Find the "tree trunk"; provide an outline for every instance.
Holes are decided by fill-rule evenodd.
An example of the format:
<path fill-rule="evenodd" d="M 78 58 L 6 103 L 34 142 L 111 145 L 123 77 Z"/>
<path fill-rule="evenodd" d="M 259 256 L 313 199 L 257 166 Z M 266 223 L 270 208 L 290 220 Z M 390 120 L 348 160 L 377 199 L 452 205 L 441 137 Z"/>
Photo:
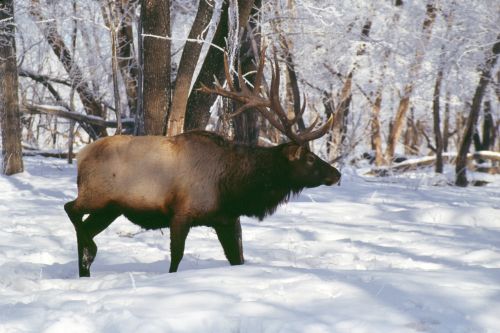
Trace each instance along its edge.
<path fill-rule="evenodd" d="M 443 76 L 442 70 L 439 70 L 437 76 L 434 89 L 433 104 L 433 125 L 435 137 L 436 160 L 435 171 L 437 173 L 443 173 L 443 160 L 442 156 L 443 150 L 443 141 L 441 133 L 440 124 L 440 96 L 441 84 Z"/>
<path fill-rule="evenodd" d="M 490 150 L 494 143 L 494 123 L 491 108 L 491 102 L 485 100 L 483 110 L 484 117 L 483 121 L 482 142 L 482 146 L 481 150 Z"/>
<path fill-rule="evenodd" d="M 342 88 L 337 110 L 336 109 L 334 124 L 332 130 L 332 143 L 334 156 L 330 155 L 329 158 L 330 160 L 342 158 L 344 154 L 343 147 L 347 129 L 347 119 L 349 113 L 352 100 L 352 85 L 353 77 L 358 70 L 360 57 L 365 54 L 366 46 L 366 41 L 368 40 L 372 25 L 371 19 L 367 19 L 362 27 L 360 40 L 364 41 L 358 47 L 355 60 Z M 379 111 L 380 109 L 380 103 L 379 105 Z"/>
<path fill-rule="evenodd" d="M 180 61 L 175 83 L 175 88 L 173 93 L 171 113 L 169 117 L 168 134 L 170 136 L 178 134 L 183 131 L 186 111 L 186 107 L 195 69 L 203 46 L 201 42 L 193 41 L 200 39 L 205 39 L 208 25 L 213 15 L 214 0 L 200 0 L 198 10 L 189 34 L 188 39 L 185 44 Z"/>
<path fill-rule="evenodd" d="M 473 98 L 469 116 L 461 143 L 456 163 L 456 176 L 455 185 L 465 187 L 468 183 L 466 175 L 467 155 L 472 139 L 473 133 L 476 128 L 483 97 L 491 76 L 491 72 L 497 62 L 498 56 L 500 53 L 500 34 L 499 34 L 493 47 L 492 51 L 493 55 L 488 57 L 484 66 L 480 73 L 480 79 Z"/>
<path fill-rule="evenodd" d="M 413 82 L 407 83 L 404 89 L 403 97 L 401 98 L 389 137 L 386 152 L 386 158 L 389 163 L 391 163 L 394 156 L 396 146 L 402 131 L 403 126 L 410 102 L 410 98 L 414 88 Z M 433 2 L 427 3 L 426 17 L 423 23 L 423 40 L 417 48 L 415 58 L 412 64 L 411 64 L 408 76 L 411 81 L 416 79 L 422 63 L 426 45 L 427 45 L 430 39 L 433 25 L 435 20 L 437 11 Z"/>
<path fill-rule="evenodd" d="M 217 97 L 212 94 L 205 94 L 197 90 L 202 84 L 206 85 L 211 84 L 215 76 L 219 82 L 223 82 L 224 77 L 223 68 L 223 62 L 224 54 L 216 47 L 224 48 L 225 44 L 225 39 L 228 34 L 228 13 L 229 7 L 228 2 L 224 2 L 221 11 L 219 22 L 210 47 L 207 53 L 201 69 L 190 95 L 189 96 L 185 113 L 185 117 L 184 130 L 201 129 L 205 129 L 210 117 L 210 109 Z"/>
<path fill-rule="evenodd" d="M 18 80 L 16 54 L 14 11 L 14 0 L 5 0 L 0 3 L 0 110 L 0 118 L 2 137 L 2 174 L 11 175 L 23 171 L 22 148 L 21 143 L 21 131 L 18 94 Z"/>
<path fill-rule="evenodd" d="M 440 108 L 441 90 L 446 61 L 445 57 L 446 43 L 443 43 L 441 47 L 441 52 L 439 57 L 438 70 L 434 89 L 433 104 L 433 126 L 435 138 L 435 148 L 436 158 L 435 173 L 443 173 L 443 150 L 446 151 L 447 147 L 447 143 L 445 144 L 443 139 L 443 134 L 441 130 Z M 456 5 L 455 0 L 452 0 L 451 7 L 449 13 L 442 13 L 447 23 L 446 33 L 445 37 L 448 37 L 451 29 L 452 29 L 455 6 Z M 449 109 L 447 101 L 445 120 L 445 124 L 443 132 L 447 132 L 444 135 L 448 140 Z"/>
<path fill-rule="evenodd" d="M 134 128 L 134 135 L 145 135 L 144 123 L 143 92 L 143 72 L 144 74 L 143 49 L 142 36 L 143 32 L 141 19 L 139 19 L 137 23 L 138 56 L 137 59 L 138 63 L 137 90 L 137 99 L 136 112 L 134 116 L 135 123 Z"/>
<path fill-rule="evenodd" d="M 125 88 L 129 113 L 131 115 L 135 114 L 137 110 L 137 95 L 138 67 L 137 60 L 134 55 L 133 31 L 132 27 L 135 10 L 138 0 L 101 0 L 101 9 L 105 23 L 112 33 L 113 28 L 116 35 L 116 47 L 111 48 L 116 49 L 116 53 L 117 64 L 121 74 Z"/>
<path fill-rule="evenodd" d="M 74 55 L 76 51 L 77 38 L 78 32 L 78 24 L 77 15 L 78 9 L 77 4 L 77 0 L 72 0 L 73 18 L 73 27 L 71 37 L 71 51 Z M 70 120 L 69 130 L 68 137 L 68 153 L 67 160 L 68 164 L 73 164 L 73 150 L 75 131 L 75 120 Z M 70 91 L 69 100 L 69 104 L 70 110 L 75 111 L 75 102 L 74 104 L 75 90 L 73 86 Z"/>
<path fill-rule="evenodd" d="M 413 106 L 410 110 L 410 116 L 406 118 L 406 130 L 404 136 L 404 145 L 405 155 L 419 155 L 419 148 L 420 144 L 419 135 L 420 128 L 421 126 L 419 120 L 415 121 L 414 110 Z"/>
<path fill-rule="evenodd" d="M 205 94 L 197 90 L 202 84 L 208 85 L 213 81 L 214 75 L 221 83 L 224 78 L 224 68 L 223 53 L 218 48 L 211 46 L 208 51 L 197 79 L 194 85 L 195 90 L 192 91 L 188 99 L 185 118 L 184 129 L 185 131 L 193 129 L 204 129 L 208 123 L 210 116 L 210 109 L 217 97 L 212 94 Z M 212 43 L 218 47 L 223 48 L 225 44 L 225 39 L 228 35 L 228 10 L 229 5 L 226 1 L 223 5 L 220 20 L 213 38 Z M 240 29 L 246 26 L 254 0 L 239 1 L 239 19 Z"/>
<path fill-rule="evenodd" d="M 378 166 L 385 164 L 382 148 L 381 128 L 380 123 L 380 116 L 381 104 L 382 100 L 381 91 L 378 91 L 376 97 L 375 102 L 372 108 L 372 117 L 371 121 L 372 137 L 371 135 L 372 143 L 372 148 L 375 153 L 375 165 Z"/>
<path fill-rule="evenodd" d="M 261 46 L 260 31 L 260 27 L 258 15 L 261 7 L 261 0 L 256 0 L 246 27 L 243 36 L 240 51 L 239 60 L 243 73 L 247 73 L 256 71 L 255 63 L 258 63 L 258 57 Z M 253 146 L 258 145 L 259 130 L 260 132 L 258 112 L 254 109 L 250 109 L 232 118 L 234 130 L 234 136 L 233 141 Z M 245 76 L 252 85 L 255 79 L 255 74 Z M 233 103 L 233 112 L 237 109 L 239 103 Z"/>
<path fill-rule="evenodd" d="M 346 79 L 342 88 L 340 96 L 339 102 L 335 111 L 334 116 L 333 126 L 331 130 L 332 134 L 331 147 L 330 151 L 329 160 L 336 160 L 342 157 L 343 151 L 342 146 L 345 138 L 347 117 L 349 112 L 350 105 L 352 96 L 352 76 L 353 72 L 351 71 L 349 75 Z"/>
<path fill-rule="evenodd" d="M 101 8 L 104 19 L 110 32 L 111 46 L 111 57 L 114 100 L 114 104 L 117 123 L 117 128 L 115 134 L 121 134 L 122 130 L 121 120 L 122 114 L 120 91 L 118 81 L 119 64 L 118 63 L 118 46 L 119 48 L 118 33 L 122 19 L 119 15 L 121 15 L 115 1 L 107 0 L 107 3 L 101 3 Z"/>
<path fill-rule="evenodd" d="M 121 0 L 117 5 L 121 13 L 121 19 L 119 20 L 118 35 L 118 63 L 125 86 L 127 97 L 127 101 L 130 115 L 134 115 L 137 111 L 137 95 L 138 73 L 138 65 L 134 47 L 133 30 L 133 18 L 135 15 L 135 9 L 137 6 L 138 0 L 129 0 L 125 1 Z"/>
<path fill-rule="evenodd" d="M 170 74 L 171 70 L 170 39 L 171 35 L 170 28 L 170 0 L 141 0 L 141 19 L 143 31 L 142 37 L 143 49 L 143 97 L 144 129 L 146 135 L 161 135 L 165 134 L 170 99 L 171 85 Z"/>
<path fill-rule="evenodd" d="M 443 132 L 443 151 L 446 152 L 448 151 L 448 147 L 450 134 L 449 123 L 450 125 L 450 111 L 449 94 L 448 90 L 446 94 L 445 107 L 444 117 Z"/>

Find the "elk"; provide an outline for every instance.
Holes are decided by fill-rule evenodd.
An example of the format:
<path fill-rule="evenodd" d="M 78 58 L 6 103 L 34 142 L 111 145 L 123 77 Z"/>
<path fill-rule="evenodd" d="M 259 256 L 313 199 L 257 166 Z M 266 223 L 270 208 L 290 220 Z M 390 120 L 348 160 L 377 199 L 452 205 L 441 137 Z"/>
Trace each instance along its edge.
<path fill-rule="evenodd" d="M 153 136 L 134 137 L 130 136 L 117 136 L 102 138 L 84 147 L 78 155 L 77 198 L 65 204 L 65 209 L 76 231 L 78 254 L 79 277 L 90 276 L 90 267 L 97 253 L 94 237 L 107 228 L 118 216 L 123 215 L 132 222 L 146 229 L 170 228 L 170 240 L 171 260 L 169 272 L 176 272 L 183 256 L 186 238 L 191 227 L 198 226 L 208 226 L 214 228 L 227 259 L 231 265 L 244 264 L 241 234 L 240 216 L 256 217 L 261 220 L 275 211 L 279 204 L 287 201 L 290 196 L 308 188 L 338 183 L 341 175 L 338 170 L 319 158 L 308 149 L 307 143 L 324 135 L 332 124 L 332 118 L 316 129 L 316 121 L 302 133 L 296 133 L 292 128 L 300 115 L 290 120 L 280 103 L 279 94 L 279 69 L 276 59 L 269 91 L 266 98 L 261 94 L 264 60 L 263 54 L 258 67 L 255 86 L 252 90 L 245 85 L 240 70 L 238 76 L 241 89 L 236 91 L 225 58 L 225 67 L 228 89 L 224 89 L 217 81 L 213 89 L 202 86 L 203 91 L 229 97 L 243 103 L 238 113 L 250 108 L 255 108 L 274 126 L 292 141 L 272 147 L 253 147 L 234 143 L 214 133 L 203 131 L 187 132 L 173 137 Z"/>

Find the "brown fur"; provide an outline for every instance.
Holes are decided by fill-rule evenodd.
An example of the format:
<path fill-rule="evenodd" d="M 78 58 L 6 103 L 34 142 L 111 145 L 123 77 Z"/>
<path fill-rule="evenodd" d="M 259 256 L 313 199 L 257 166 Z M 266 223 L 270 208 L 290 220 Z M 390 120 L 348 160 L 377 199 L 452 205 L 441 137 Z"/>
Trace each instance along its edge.
<path fill-rule="evenodd" d="M 138 225 L 148 229 L 171 227 L 171 272 L 176 271 L 184 250 L 184 242 L 190 227 L 197 225 L 214 226 L 230 264 L 243 264 L 239 219 L 240 215 L 255 216 L 261 219 L 273 212 L 280 203 L 286 201 L 291 194 L 300 192 L 304 187 L 315 187 L 323 184 L 330 185 L 339 181 L 340 173 L 306 149 L 294 144 L 286 144 L 271 148 L 249 147 L 232 143 L 213 133 L 195 130 L 172 138 L 153 136 L 138 137 L 118 136 L 103 138 L 85 147 L 78 155 L 78 199 L 66 204 L 65 208 L 76 229 L 78 243 L 80 276 L 88 276 L 90 267 L 97 250 L 92 238 L 103 230 L 117 217 L 122 214 Z M 86 220 L 82 221 L 83 214 L 90 214 Z"/>

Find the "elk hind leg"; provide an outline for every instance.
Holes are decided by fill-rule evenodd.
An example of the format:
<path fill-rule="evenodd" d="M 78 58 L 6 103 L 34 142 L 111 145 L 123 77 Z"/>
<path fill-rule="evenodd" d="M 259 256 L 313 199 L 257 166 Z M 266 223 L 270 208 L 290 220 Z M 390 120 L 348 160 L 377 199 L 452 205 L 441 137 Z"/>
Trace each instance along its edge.
<path fill-rule="evenodd" d="M 90 267 L 95 258 L 97 251 L 97 247 L 93 239 L 96 235 L 102 231 L 114 221 L 119 214 L 111 209 L 103 209 L 93 212 L 82 222 L 83 214 L 76 209 L 75 208 L 75 201 L 65 204 L 65 209 L 69 217 L 75 228 L 77 239 L 78 255 L 79 277 L 90 277 Z"/>
<path fill-rule="evenodd" d="M 88 259 L 95 255 L 97 248 L 91 246 L 92 242 L 90 238 L 83 228 L 83 221 L 82 221 L 84 213 L 80 212 L 76 207 L 76 200 L 64 204 L 64 208 L 74 227 L 76 232 L 77 241 L 79 276 L 82 277 L 89 277 L 90 275 Z"/>
<path fill-rule="evenodd" d="M 214 226 L 215 231 L 222 246 L 226 257 L 231 265 L 240 265 L 244 263 L 243 249 L 242 244 L 242 233 L 240 220 L 238 217 L 235 221 L 228 224 L 218 225 Z"/>

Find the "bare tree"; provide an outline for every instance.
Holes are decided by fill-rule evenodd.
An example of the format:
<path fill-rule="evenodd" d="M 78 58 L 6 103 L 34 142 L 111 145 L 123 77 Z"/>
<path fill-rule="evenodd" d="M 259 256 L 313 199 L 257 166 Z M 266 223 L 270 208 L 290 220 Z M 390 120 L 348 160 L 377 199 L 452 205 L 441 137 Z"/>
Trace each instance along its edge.
<path fill-rule="evenodd" d="M 47 20 L 43 15 L 41 9 L 41 5 L 39 0 L 31 0 L 30 7 L 30 13 L 35 18 L 47 41 L 55 54 L 62 64 L 71 79 L 71 83 L 75 88 L 85 109 L 87 114 L 100 117 L 104 117 L 104 110 L 100 101 L 94 95 L 88 83 L 84 79 L 83 73 L 76 63 L 70 51 L 67 47 L 62 36 L 58 32 L 55 20 Z M 106 129 L 104 128 L 93 127 L 95 133 L 92 135 L 95 139 L 98 136 L 107 136 Z"/>
<path fill-rule="evenodd" d="M 380 166 L 387 163 L 386 162 L 382 147 L 382 136 L 380 116 L 380 110 L 381 112 L 384 83 L 386 76 L 386 72 L 388 68 L 389 57 L 391 53 L 389 48 L 386 48 L 383 53 L 383 56 L 381 70 L 381 75 L 379 79 L 380 83 L 375 92 L 375 100 L 371 107 L 372 110 L 370 119 L 371 125 L 371 146 L 375 154 L 375 158 L 374 161 L 376 166 Z M 399 22 L 401 16 L 399 12 L 401 6 L 403 5 L 403 1 L 396 1 L 394 5 L 396 7 L 396 11 L 392 18 L 391 26 L 396 26 Z M 371 21 L 367 20 L 365 26 L 371 27 Z"/>
<path fill-rule="evenodd" d="M 0 78 L 0 117 L 2 137 L 2 173 L 8 175 L 18 173 L 23 171 L 19 106 L 18 95 L 18 77 L 16 55 L 14 12 L 14 0 L 2 0 L 0 3 Z"/>
<path fill-rule="evenodd" d="M 386 161 L 391 162 L 394 156 L 395 148 L 401 134 L 404 122 L 404 120 L 410 105 L 410 98 L 414 89 L 414 81 L 411 82 L 405 85 L 403 94 L 400 100 L 395 118 L 390 132 L 386 152 Z M 433 2 L 433 0 L 427 4 L 426 15 L 422 29 L 424 33 L 422 42 L 417 48 L 415 58 L 410 68 L 408 77 L 412 80 L 415 80 L 422 64 L 424 56 L 425 47 L 430 39 L 433 25 L 436 17 L 436 7 Z"/>
<path fill-rule="evenodd" d="M 137 111 L 137 96 L 138 68 L 137 59 L 134 47 L 133 26 L 135 14 L 135 10 L 138 4 L 139 0 L 115 0 L 115 1 L 120 17 L 117 33 L 117 39 L 118 65 L 120 69 L 125 86 L 129 110 L 131 114 L 135 114 Z"/>
<path fill-rule="evenodd" d="M 470 107 L 470 111 L 463 137 L 461 141 L 455 168 L 456 175 L 455 184 L 458 186 L 466 187 L 468 183 L 466 175 L 467 157 L 472 140 L 473 135 L 476 128 L 482 101 L 488 84 L 491 78 L 491 72 L 497 61 L 500 51 L 500 33 L 497 37 L 492 49 L 491 55 L 487 57 L 487 59 L 483 67 L 480 72 L 480 78 Z"/>
<path fill-rule="evenodd" d="M 443 156 L 442 158 L 443 150 L 443 139 L 440 127 L 440 98 L 441 84 L 443 77 L 443 70 L 439 69 L 436 79 L 434 91 L 433 106 L 433 126 L 435 137 L 435 144 L 436 160 L 435 173 L 443 173 Z"/>
<path fill-rule="evenodd" d="M 225 46 L 225 40 L 228 35 L 228 18 L 229 6 L 226 1 L 223 5 L 219 22 L 215 33 L 212 42 L 215 46 L 211 46 L 208 51 L 196 81 L 193 88 L 200 88 L 201 84 L 207 84 L 213 81 L 214 76 L 220 81 L 224 80 L 223 53 L 219 50 Z M 188 101 L 185 118 L 184 130 L 197 129 L 204 129 L 208 123 L 210 115 L 209 110 L 216 98 L 215 96 L 204 94 L 197 90 L 193 90 L 190 95 Z M 241 29 L 244 28 L 248 20 L 254 1 L 254 0 L 238 1 L 238 10 L 239 14 L 238 21 Z"/>
<path fill-rule="evenodd" d="M 203 44 L 197 40 L 205 38 L 208 31 L 208 26 L 213 14 L 214 0 L 200 0 L 197 13 L 184 47 L 176 77 L 175 88 L 173 94 L 171 111 L 169 116 L 168 133 L 169 136 L 179 134 L 183 131 L 187 103 L 194 73 L 202 48 Z"/>
<path fill-rule="evenodd" d="M 132 29 L 134 13 L 138 0 L 101 0 L 101 10 L 104 21 L 110 32 L 112 68 L 113 85 L 115 98 L 115 112 L 123 116 L 119 93 L 118 75 L 121 74 L 126 94 L 128 107 L 130 115 L 134 115 L 137 110 L 137 96 L 138 66 L 134 48 L 133 33 Z"/>

